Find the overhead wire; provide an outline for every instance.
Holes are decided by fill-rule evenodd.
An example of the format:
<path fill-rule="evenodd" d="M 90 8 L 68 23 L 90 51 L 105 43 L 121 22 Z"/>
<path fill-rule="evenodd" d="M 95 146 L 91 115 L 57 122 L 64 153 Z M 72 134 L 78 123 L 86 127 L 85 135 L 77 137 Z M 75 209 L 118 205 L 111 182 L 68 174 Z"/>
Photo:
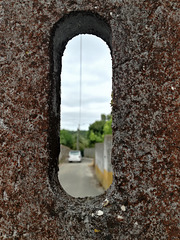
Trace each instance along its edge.
<path fill-rule="evenodd" d="M 79 88 L 80 88 L 79 91 L 80 92 L 79 99 L 79 127 L 80 129 L 81 121 L 81 112 L 82 98 L 82 35 L 80 35 L 80 70 L 79 68 L 80 74 L 80 81 L 79 85 L 80 83 Z"/>
<path fill-rule="evenodd" d="M 81 118 L 81 113 L 82 97 L 82 35 L 80 35 L 80 65 L 79 74 L 80 74 L 79 81 L 79 121 L 77 131 L 77 150 L 79 150 L 79 136 L 80 132 Z"/>

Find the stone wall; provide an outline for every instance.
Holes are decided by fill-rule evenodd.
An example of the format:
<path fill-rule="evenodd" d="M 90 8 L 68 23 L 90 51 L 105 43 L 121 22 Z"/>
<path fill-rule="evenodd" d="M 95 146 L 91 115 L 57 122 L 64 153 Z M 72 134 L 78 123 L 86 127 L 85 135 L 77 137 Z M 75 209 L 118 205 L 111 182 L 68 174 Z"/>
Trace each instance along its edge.
<path fill-rule="evenodd" d="M 24 1 L 8 0 L 1 0 L 0 5 L 1 50 L 0 55 L 1 72 L 0 91 L 1 114 L 0 119 L 0 239 L 28 239 L 32 240 L 41 239 L 129 239 L 178 239 L 178 204 L 179 196 L 178 191 L 180 123 L 179 118 L 179 74 L 179 15 L 180 4 L 179 0 L 68 0 L 28 0 Z M 59 147 L 60 85 L 61 59 L 65 46 L 69 39 L 80 33 L 87 33 L 94 34 L 105 40 L 111 50 L 113 75 L 112 83 L 113 89 L 112 99 L 113 135 L 112 161 L 114 176 L 114 182 L 104 195 L 93 198 L 75 199 L 66 194 L 57 179 Z M 108 205 L 102 203 L 107 197 Z"/>
<path fill-rule="evenodd" d="M 66 161 L 69 155 L 69 151 L 72 150 L 68 147 L 61 144 L 60 147 L 60 152 L 59 156 L 58 160 L 59 158 L 59 163 L 61 163 L 65 161 L 65 159 Z"/>
<path fill-rule="evenodd" d="M 84 157 L 93 158 L 94 160 L 95 156 L 95 148 L 85 148 L 84 151 Z"/>

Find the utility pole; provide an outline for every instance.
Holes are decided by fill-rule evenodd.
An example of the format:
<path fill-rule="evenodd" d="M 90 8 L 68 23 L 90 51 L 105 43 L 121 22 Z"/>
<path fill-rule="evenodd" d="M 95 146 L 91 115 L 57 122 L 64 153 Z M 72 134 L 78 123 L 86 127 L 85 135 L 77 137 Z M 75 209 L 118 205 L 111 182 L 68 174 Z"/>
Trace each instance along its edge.
<path fill-rule="evenodd" d="M 77 131 L 77 150 L 79 150 L 79 140 L 80 130 L 78 126 Z"/>

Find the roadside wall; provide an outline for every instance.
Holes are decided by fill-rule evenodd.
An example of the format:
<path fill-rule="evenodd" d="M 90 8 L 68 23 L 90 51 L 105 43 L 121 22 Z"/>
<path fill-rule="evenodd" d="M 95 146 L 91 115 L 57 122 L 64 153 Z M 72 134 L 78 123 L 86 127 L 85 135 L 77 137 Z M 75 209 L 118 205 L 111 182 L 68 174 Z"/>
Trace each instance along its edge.
<path fill-rule="evenodd" d="M 60 149 L 59 162 L 60 163 L 64 161 L 68 158 L 69 154 L 69 151 L 72 150 L 68 147 L 63 145 L 60 145 Z"/>
<path fill-rule="evenodd" d="M 103 183 L 103 179 L 104 165 L 104 160 L 103 162 L 104 156 L 104 143 L 96 143 L 95 146 L 95 172 L 98 179 L 101 184 Z"/>
<path fill-rule="evenodd" d="M 112 135 L 106 135 L 104 139 L 104 170 L 103 185 L 106 191 L 109 188 L 112 183 L 113 179 L 113 173 L 111 161 L 112 144 Z"/>
<path fill-rule="evenodd" d="M 24 1 L 10 0 L 0 0 L 0 28 L 1 32 L 0 71 L 0 222 L 0 239 L 58 240 L 65 239 L 94 239 L 137 240 L 152 239 L 173 240 L 180 239 L 179 232 L 179 193 L 180 125 L 179 116 L 180 92 L 179 47 L 180 31 L 179 27 L 180 17 L 180 0 L 69 0 L 28 0 Z M 105 194 L 92 198 L 74 198 L 65 193 L 58 180 L 58 158 L 60 150 L 59 136 L 60 128 L 60 116 L 61 76 L 62 58 L 67 42 L 77 34 L 93 34 L 103 39 L 111 49 L 112 61 L 112 116 L 113 142 L 112 151 L 113 183 Z M 109 202 L 108 207 L 102 204 L 106 197 Z M 101 210 L 104 214 L 100 216 L 97 210 Z"/>
<path fill-rule="evenodd" d="M 112 142 L 112 135 L 106 135 L 103 143 L 96 143 L 95 146 L 95 172 L 98 179 L 101 184 L 104 188 L 106 191 L 112 183 L 113 179 L 113 175 L 111 161 Z"/>
<path fill-rule="evenodd" d="M 95 148 L 85 148 L 84 151 L 84 156 L 89 158 L 93 158 L 94 160 L 95 156 Z"/>

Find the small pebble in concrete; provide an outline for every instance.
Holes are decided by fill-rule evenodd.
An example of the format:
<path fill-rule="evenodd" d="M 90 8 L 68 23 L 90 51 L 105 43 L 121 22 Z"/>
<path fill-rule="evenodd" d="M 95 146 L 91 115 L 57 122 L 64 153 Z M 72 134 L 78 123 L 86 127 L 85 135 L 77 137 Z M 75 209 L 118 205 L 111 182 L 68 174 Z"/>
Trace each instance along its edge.
<path fill-rule="evenodd" d="M 106 198 L 103 202 L 102 204 L 104 207 L 108 205 L 109 204 L 109 200 Z"/>
<path fill-rule="evenodd" d="M 104 214 L 103 211 L 99 210 L 95 213 L 99 216 L 102 216 Z"/>
<path fill-rule="evenodd" d="M 122 204 L 121 209 L 122 211 L 126 211 L 126 207 L 123 205 Z"/>
<path fill-rule="evenodd" d="M 122 217 L 124 216 L 118 215 L 117 218 L 118 221 L 123 221 L 124 218 Z"/>

